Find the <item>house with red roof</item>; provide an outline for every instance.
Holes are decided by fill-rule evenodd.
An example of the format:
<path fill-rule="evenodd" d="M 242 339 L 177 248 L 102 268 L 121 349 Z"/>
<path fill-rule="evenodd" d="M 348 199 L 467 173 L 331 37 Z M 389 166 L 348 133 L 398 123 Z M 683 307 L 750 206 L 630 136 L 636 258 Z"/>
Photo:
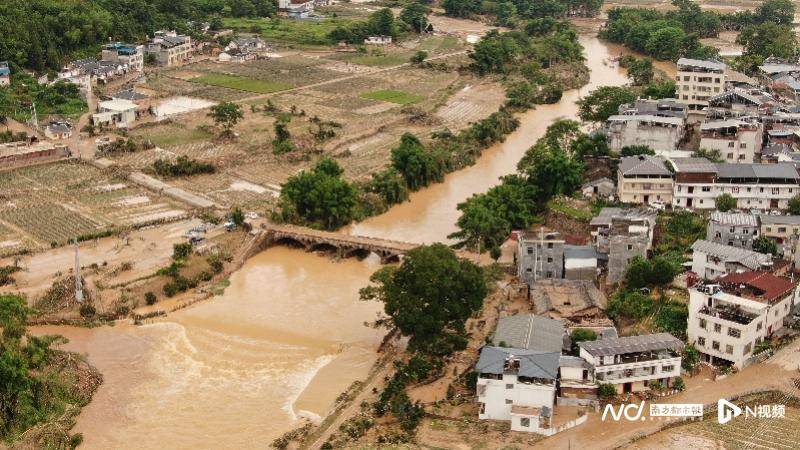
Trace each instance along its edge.
<path fill-rule="evenodd" d="M 687 331 L 689 342 L 694 344 L 701 355 L 701 360 L 717 365 L 732 365 L 740 369 L 752 363 L 756 358 L 761 343 L 783 331 L 786 319 L 790 317 L 798 300 L 798 282 L 763 271 L 744 271 L 724 275 L 712 282 L 700 283 L 690 289 L 689 314 Z"/>

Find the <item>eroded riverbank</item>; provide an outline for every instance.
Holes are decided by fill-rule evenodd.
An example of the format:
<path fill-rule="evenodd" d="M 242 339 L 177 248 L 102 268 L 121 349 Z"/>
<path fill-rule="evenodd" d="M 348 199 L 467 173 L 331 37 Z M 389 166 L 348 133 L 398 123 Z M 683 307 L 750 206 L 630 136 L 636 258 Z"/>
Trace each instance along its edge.
<path fill-rule="evenodd" d="M 353 381 L 364 377 L 372 363 L 383 332 L 363 326 L 379 311 L 379 305 L 359 302 L 357 291 L 367 283 L 370 274 L 379 267 L 377 259 L 332 261 L 327 258 L 278 246 L 251 259 L 231 277 L 231 285 L 222 296 L 175 313 L 155 323 L 137 327 L 125 325 L 99 329 L 46 328 L 42 330 L 64 334 L 72 339 L 68 348 L 86 353 L 107 380 L 81 415 L 75 431 L 85 433 L 84 448 L 262 448 L 296 423 L 294 418 L 305 411 L 311 415 L 324 415 L 338 394 Z M 500 176 L 513 172 L 518 160 L 555 118 L 575 116 L 575 100 L 597 86 L 625 83 L 624 74 L 608 60 L 622 50 L 589 37 L 582 39 L 592 71 L 590 84 L 579 90 L 567 92 L 557 105 L 544 105 L 521 116 L 521 127 L 504 142 L 486 151 L 476 165 L 447 176 L 445 182 L 413 194 L 411 200 L 349 229 L 353 233 L 423 243 L 442 241 L 455 229 L 457 203 L 496 184 Z"/>

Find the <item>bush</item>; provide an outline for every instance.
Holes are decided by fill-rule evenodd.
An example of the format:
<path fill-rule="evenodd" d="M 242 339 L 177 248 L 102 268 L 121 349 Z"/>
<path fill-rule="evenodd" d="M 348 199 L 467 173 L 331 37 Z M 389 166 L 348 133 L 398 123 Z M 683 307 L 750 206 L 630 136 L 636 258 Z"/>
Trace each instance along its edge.
<path fill-rule="evenodd" d="M 615 385 L 608 383 L 601 383 L 598 388 L 598 396 L 605 399 L 609 399 L 614 397 L 617 395 L 617 391 Z"/>
<path fill-rule="evenodd" d="M 188 176 L 200 174 L 210 174 L 216 172 L 216 168 L 213 164 L 200 162 L 194 159 L 190 159 L 185 156 L 179 156 L 174 163 L 167 160 L 161 159 L 156 160 L 153 164 L 153 170 L 157 175 L 165 177 L 171 177 Z"/>
<path fill-rule="evenodd" d="M 96 312 L 96 308 L 91 303 L 87 302 L 83 303 L 82 303 L 79 309 L 79 312 L 82 318 L 90 318 L 95 316 Z"/>
<path fill-rule="evenodd" d="M 582 328 L 577 328 L 572 331 L 570 336 L 572 344 L 571 347 L 571 353 L 577 356 L 579 353 L 579 347 L 577 343 L 587 341 L 593 341 L 597 340 L 597 334 L 593 330 Z"/>
<path fill-rule="evenodd" d="M 188 243 L 178 243 L 173 245 L 173 253 L 172 258 L 177 261 L 179 260 L 183 260 L 187 258 L 191 255 L 192 251 L 192 244 L 187 242 Z"/>
<path fill-rule="evenodd" d="M 681 377 L 676 377 L 673 381 L 673 388 L 679 391 L 684 391 L 686 388 L 685 382 L 683 378 Z"/>
<path fill-rule="evenodd" d="M 727 193 L 723 193 L 716 198 L 715 203 L 716 209 L 721 212 L 727 212 L 733 209 L 737 206 L 737 202 L 731 195 Z"/>
<path fill-rule="evenodd" d="M 157 297 L 155 293 L 151 292 L 147 292 L 144 296 L 145 303 L 148 305 L 152 305 L 156 303 L 157 299 Z"/>

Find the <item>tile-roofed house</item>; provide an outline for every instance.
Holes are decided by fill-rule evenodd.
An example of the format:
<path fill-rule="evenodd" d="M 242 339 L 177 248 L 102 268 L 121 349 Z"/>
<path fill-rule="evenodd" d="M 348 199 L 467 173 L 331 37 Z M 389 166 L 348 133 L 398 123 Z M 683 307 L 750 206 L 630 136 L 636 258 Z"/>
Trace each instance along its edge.
<path fill-rule="evenodd" d="M 730 246 L 738 247 L 750 250 L 755 239 L 759 236 L 760 228 L 759 216 L 747 213 L 735 213 L 714 211 L 711 215 L 708 221 L 706 239 L 710 241 Z"/>
<path fill-rule="evenodd" d="M 564 326 L 560 321 L 541 316 L 531 314 L 503 317 L 499 319 L 493 339 L 494 344 L 498 346 L 501 342 L 509 347 L 530 350 L 554 352 L 561 352 L 563 345 Z"/>
<path fill-rule="evenodd" d="M 699 148 L 719 152 L 722 159 L 730 163 L 751 163 L 760 158 L 761 149 L 764 135 L 763 124 L 759 121 L 749 121 L 734 119 L 726 119 L 728 120 L 710 121 L 705 122 L 701 125 Z"/>
<path fill-rule="evenodd" d="M 634 353 L 648 352 L 662 350 L 666 349 L 676 351 L 683 349 L 684 343 L 669 333 L 655 333 L 657 334 L 639 335 L 580 342 L 578 345 L 581 349 L 594 356 L 609 356 Z"/>
<path fill-rule="evenodd" d="M 730 246 L 706 240 L 697 240 L 692 246 L 693 253 L 692 260 L 692 271 L 703 278 L 713 280 L 728 273 L 769 268 L 772 264 L 772 256 L 741 248 Z"/>
<path fill-rule="evenodd" d="M 748 272 L 731 273 L 717 279 L 717 283 L 728 287 L 738 295 L 747 298 L 768 303 L 771 303 L 786 296 L 797 286 L 798 282 L 793 282 L 765 271 L 746 271 Z"/>
<path fill-rule="evenodd" d="M 673 379 L 680 375 L 681 358 L 680 353 L 684 346 L 683 342 L 668 333 L 600 339 L 595 341 L 586 341 L 578 343 L 580 354 L 593 368 L 597 382 L 613 384 L 619 393 L 637 392 L 647 390 L 649 382 L 658 380 L 664 385 L 669 387 Z"/>
<path fill-rule="evenodd" d="M 129 89 L 121 90 L 111 94 L 110 97 L 113 99 L 127 100 L 128 101 L 134 102 L 147 99 L 150 97 L 142 93 L 136 92 L 136 90 L 132 88 Z"/>
<path fill-rule="evenodd" d="M 703 60 L 687 58 L 680 58 L 677 62 L 679 69 L 684 70 L 690 68 L 696 68 L 710 71 L 721 72 L 725 71 L 727 67 L 725 63 L 717 61 L 711 60 Z"/>
<path fill-rule="evenodd" d="M 595 280 L 597 277 L 598 261 L 602 258 L 595 246 L 589 245 L 565 245 L 564 252 L 564 278 L 572 280 Z"/>
<path fill-rule="evenodd" d="M 640 155 L 621 158 L 617 172 L 617 196 L 622 203 L 631 203 L 648 204 L 655 202 L 671 203 L 673 187 L 672 172 L 667 168 L 664 158 L 648 155 Z"/>
<path fill-rule="evenodd" d="M 503 374 L 510 369 L 506 364 L 509 359 L 516 359 L 520 362 L 514 369 L 519 377 L 534 378 L 556 381 L 558 374 L 560 352 L 550 352 L 527 350 L 514 348 L 485 346 L 482 350 L 475 368 L 477 372 L 499 375 Z"/>
<path fill-rule="evenodd" d="M 669 163 L 673 168 L 676 173 L 716 173 L 716 165 L 707 159 L 699 157 L 691 157 L 687 158 L 673 158 L 669 159 Z"/>

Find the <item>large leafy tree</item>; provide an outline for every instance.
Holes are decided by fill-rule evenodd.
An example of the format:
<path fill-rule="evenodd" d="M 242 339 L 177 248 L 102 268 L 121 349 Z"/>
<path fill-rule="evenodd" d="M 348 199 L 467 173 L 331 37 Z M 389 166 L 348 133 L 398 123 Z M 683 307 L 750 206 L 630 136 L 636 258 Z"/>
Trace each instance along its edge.
<path fill-rule="evenodd" d="M 766 58 L 772 56 L 789 59 L 794 58 L 797 54 L 797 43 L 795 34 L 792 28 L 786 25 L 781 25 L 771 22 L 766 22 L 761 24 L 749 26 L 743 29 L 739 36 L 737 37 L 736 42 L 744 46 L 746 56 L 754 56 L 762 58 Z"/>
<path fill-rule="evenodd" d="M 780 25 L 790 25 L 794 22 L 795 6 L 793 0 L 765 0 L 756 10 L 755 14 L 758 21 L 761 22 L 771 22 Z"/>
<path fill-rule="evenodd" d="M 400 266 L 385 266 L 370 277 L 374 285 L 362 289 L 360 295 L 363 300 L 375 300 L 383 302 L 387 318 L 380 323 L 386 326 L 396 326 L 402 334 L 409 337 L 409 347 L 413 350 L 420 350 L 432 353 L 445 354 L 465 346 L 465 321 L 476 311 L 480 309 L 488 290 L 482 269 L 471 262 L 457 257 L 451 249 L 441 243 L 417 248 L 408 253 Z"/>
<path fill-rule="evenodd" d="M 420 3 L 413 2 L 406 5 L 402 10 L 400 15 L 400 19 L 407 24 L 410 25 L 413 30 L 418 33 L 425 31 L 429 24 L 427 16 L 430 11 L 429 7 Z"/>
<path fill-rule="evenodd" d="M 518 164 L 518 171 L 526 176 L 530 184 L 536 186 L 538 199 L 543 202 L 555 196 L 564 194 L 569 195 L 582 183 L 583 164 L 580 160 L 570 157 L 564 150 L 540 141 L 528 150 Z"/>
<path fill-rule="evenodd" d="M 350 223 L 356 217 L 357 191 L 355 187 L 341 177 L 343 170 L 334 160 L 327 158 L 319 161 L 311 171 L 303 171 L 292 177 L 282 186 L 281 195 L 281 215 L 284 220 L 301 223 L 318 228 L 333 230 Z"/>
<path fill-rule="evenodd" d="M 579 116 L 583 121 L 590 122 L 604 122 L 612 115 L 618 114 L 619 107 L 623 104 L 630 103 L 636 100 L 637 95 L 632 89 L 620 86 L 604 86 L 595 90 L 587 96 L 577 102 L 579 106 Z"/>
<path fill-rule="evenodd" d="M 399 146 L 393 149 L 391 153 L 392 166 L 403 176 L 407 186 L 413 191 L 415 191 L 431 183 L 442 179 L 444 172 L 442 165 L 437 161 L 433 154 L 424 147 L 417 137 L 410 133 L 405 133 L 401 138 Z"/>
<path fill-rule="evenodd" d="M 211 107 L 208 116 L 212 118 L 217 125 L 222 127 L 225 134 L 230 134 L 233 128 L 244 116 L 241 105 L 230 102 L 223 102 Z"/>

